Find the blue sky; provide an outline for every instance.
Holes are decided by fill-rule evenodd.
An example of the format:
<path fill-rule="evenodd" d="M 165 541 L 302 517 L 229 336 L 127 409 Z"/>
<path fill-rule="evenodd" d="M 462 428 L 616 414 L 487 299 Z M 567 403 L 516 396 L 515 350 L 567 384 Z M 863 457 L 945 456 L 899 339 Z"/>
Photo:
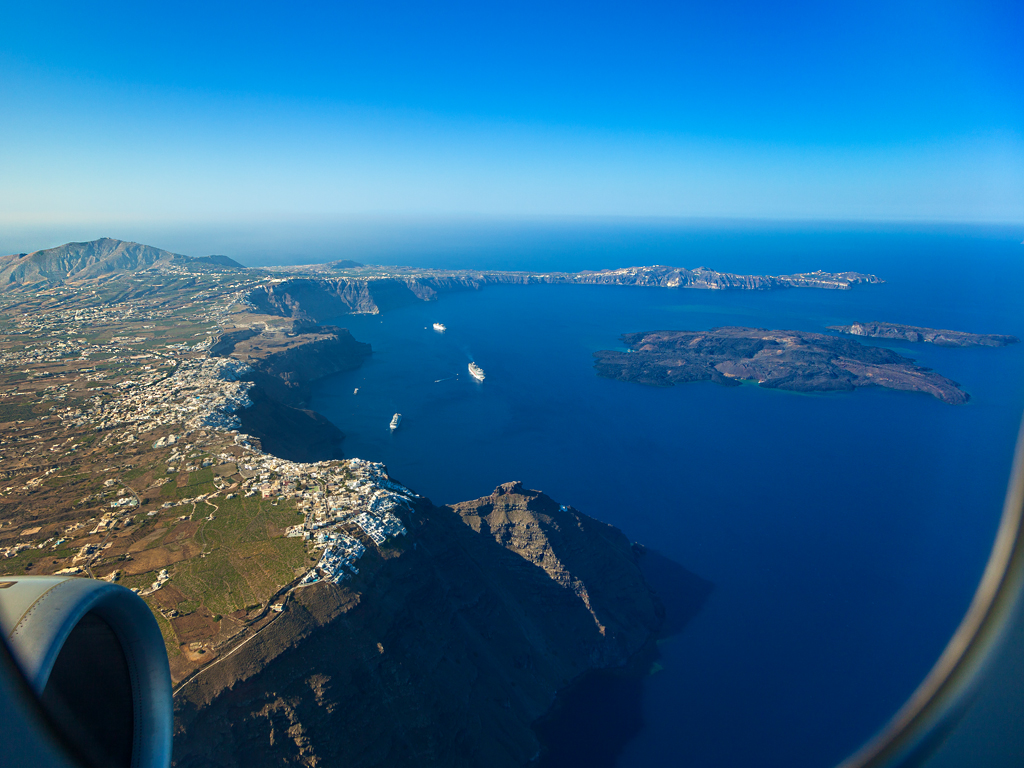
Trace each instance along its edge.
<path fill-rule="evenodd" d="M 0 11 L 0 226 L 148 223 L 167 225 L 319 220 L 341 217 L 461 217 L 649 216 L 1024 222 L 1024 7 L 1020 2 L 702 3 L 546 3 L 174 3 L 151 8 L 139 3 L 8 3 Z"/>

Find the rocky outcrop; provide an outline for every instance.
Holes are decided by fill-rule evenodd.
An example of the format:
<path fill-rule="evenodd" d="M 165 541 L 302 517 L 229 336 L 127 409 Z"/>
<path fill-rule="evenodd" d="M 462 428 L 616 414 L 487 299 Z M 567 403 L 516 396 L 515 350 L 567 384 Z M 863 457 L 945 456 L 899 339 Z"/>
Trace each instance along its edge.
<path fill-rule="evenodd" d="M 319 322 L 348 313 L 375 313 L 417 302 L 428 298 L 420 291 L 418 296 L 406 281 L 394 279 L 296 278 L 263 285 L 248 294 L 248 301 L 254 311 L 261 314 L 291 317 Z"/>
<path fill-rule="evenodd" d="M 953 347 L 985 346 L 990 347 L 999 347 L 1019 343 L 1021 339 L 1010 335 L 988 334 L 978 334 L 948 330 L 944 330 L 882 322 L 873 322 L 863 323 L 857 322 L 847 326 L 829 326 L 829 330 L 851 335 L 875 338 L 906 340 L 911 342 L 930 343 L 940 346 Z"/>
<path fill-rule="evenodd" d="M 490 497 L 454 505 L 453 509 L 474 531 L 489 537 L 522 560 L 510 562 L 527 578 L 535 575 L 538 568 L 563 591 L 552 593 L 563 605 L 550 605 L 551 610 L 580 623 L 572 630 L 583 637 L 593 627 L 604 642 L 596 643 L 590 653 L 600 667 L 621 664 L 644 643 L 654 628 L 655 619 L 650 601 L 632 602 L 640 579 L 636 555 L 620 530 L 556 503 L 540 492 L 527 490 L 518 483 L 509 483 L 498 487 Z M 586 608 L 589 620 L 578 609 L 580 605 Z"/>
<path fill-rule="evenodd" d="M 250 406 L 237 412 L 240 430 L 257 440 L 262 450 L 290 461 L 311 462 L 342 457 L 343 432 L 319 413 L 305 408 L 310 384 L 319 378 L 359 367 L 371 353 L 370 345 L 356 341 L 346 329 L 295 323 L 290 330 L 247 327 L 225 330 L 210 348 L 210 356 L 237 360 L 246 363 L 250 371 L 247 375 L 255 384 L 248 392 Z"/>
<path fill-rule="evenodd" d="M 372 352 L 370 345 L 355 340 L 347 329 L 325 326 L 296 324 L 291 330 L 246 328 L 225 331 L 211 348 L 211 355 L 230 357 L 247 363 L 254 370 L 253 379 L 257 386 L 268 397 L 293 406 L 304 404 L 308 395 L 308 384 L 320 378 L 359 367 Z"/>
<path fill-rule="evenodd" d="M 671 386 L 677 383 L 706 380 L 726 385 L 737 385 L 742 380 L 756 381 L 761 387 L 800 391 L 851 391 L 857 387 L 874 386 L 900 390 L 925 392 L 949 404 L 963 404 L 970 398 L 956 383 L 887 349 L 862 345 L 852 340 L 816 333 L 736 327 L 723 327 L 703 332 L 683 331 L 661 331 L 626 334 L 621 337 L 629 348 L 628 352 L 604 350 L 595 353 L 597 371 L 600 376 L 659 386 Z"/>
<path fill-rule="evenodd" d="M 404 519 L 410 535 L 395 545 L 369 551 L 360 561 L 360 575 L 340 586 L 318 584 L 295 591 L 284 613 L 241 649 L 190 681 L 176 697 L 175 764 L 183 768 L 279 765 L 412 766 L 525 766 L 542 749 L 533 725 L 551 706 L 557 692 L 592 670 L 622 665 L 648 645 L 663 620 L 663 610 L 640 572 L 641 555 L 618 530 L 515 483 L 499 487 L 490 497 L 441 509 L 423 501 Z"/>

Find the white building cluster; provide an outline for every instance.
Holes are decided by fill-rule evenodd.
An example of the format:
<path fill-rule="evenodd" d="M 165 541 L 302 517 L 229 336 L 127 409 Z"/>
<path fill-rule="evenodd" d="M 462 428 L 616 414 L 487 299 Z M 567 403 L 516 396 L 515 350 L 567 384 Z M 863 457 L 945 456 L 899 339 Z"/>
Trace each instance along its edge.
<path fill-rule="evenodd" d="M 401 509 L 410 510 L 416 494 L 387 477 L 384 465 L 357 459 L 306 464 L 286 461 L 264 454 L 255 454 L 241 468 L 249 477 L 244 484 L 246 495 L 274 499 L 295 499 L 303 516 L 303 521 L 287 529 L 286 536 L 303 538 L 315 549 L 324 549 L 318 562 L 303 578 L 299 584 L 309 584 L 324 580 L 340 583 L 352 573 L 359 573 L 354 564 L 365 552 L 365 547 L 352 535 L 359 528 L 379 546 L 394 537 L 404 535 L 407 531 L 395 512 Z"/>
<path fill-rule="evenodd" d="M 248 394 L 254 384 L 240 380 L 251 373 L 251 368 L 244 363 L 228 358 L 182 359 L 170 374 L 160 371 L 143 371 L 133 378 L 117 384 L 118 396 L 110 400 L 98 394 L 91 398 L 89 407 L 60 410 L 56 413 L 64 422 L 77 425 L 90 424 L 101 430 L 121 426 L 136 427 L 125 434 L 133 438 L 160 427 L 182 425 L 189 429 L 212 428 L 230 430 L 239 428 L 238 412 L 252 404 Z"/>

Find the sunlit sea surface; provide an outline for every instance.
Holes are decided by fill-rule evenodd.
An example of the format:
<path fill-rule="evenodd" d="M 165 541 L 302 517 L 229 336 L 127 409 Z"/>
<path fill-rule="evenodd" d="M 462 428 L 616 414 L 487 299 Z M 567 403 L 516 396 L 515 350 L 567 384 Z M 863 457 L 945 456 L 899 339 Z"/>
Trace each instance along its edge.
<path fill-rule="evenodd" d="M 846 291 L 713 292 L 612 286 L 498 286 L 453 294 L 377 316 L 345 316 L 334 321 L 374 348 L 363 368 L 319 381 L 312 404 L 346 432 L 345 455 L 386 462 L 392 476 L 440 504 L 486 496 L 500 483 L 515 479 L 611 524 L 715 584 L 703 609 L 682 633 L 660 643 L 662 669 L 643 683 L 641 730 L 616 757 L 619 766 L 826 766 L 837 762 L 880 728 L 927 673 L 968 605 L 993 541 L 1024 401 L 1024 347 L 951 349 L 905 343 L 883 344 L 961 383 L 973 398 L 966 406 L 950 406 L 923 394 L 866 389 L 840 394 L 800 394 L 703 382 L 662 389 L 597 378 L 591 365 L 594 350 L 621 348 L 620 333 L 659 329 L 704 329 L 728 324 L 822 332 L 830 324 L 876 320 L 1024 337 L 1024 252 L 1019 233 L 1003 229 L 789 228 L 638 233 L 634 252 L 626 235 L 590 237 L 578 252 L 563 234 L 546 244 L 541 233 L 517 250 L 496 233 L 494 265 L 504 268 L 593 269 L 654 262 L 748 273 L 855 270 L 876 273 L 888 282 Z M 467 266 L 464 259 L 430 253 L 430 266 Z M 478 384 L 466 372 L 470 360 L 484 368 L 487 381 Z M 401 428 L 392 435 L 387 427 L 394 412 L 403 413 Z M 484 244 L 475 265 L 489 267 Z M 448 326 L 444 335 L 430 329 L 435 321 Z M 564 738 L 586 738 L 585 727 Z"/>

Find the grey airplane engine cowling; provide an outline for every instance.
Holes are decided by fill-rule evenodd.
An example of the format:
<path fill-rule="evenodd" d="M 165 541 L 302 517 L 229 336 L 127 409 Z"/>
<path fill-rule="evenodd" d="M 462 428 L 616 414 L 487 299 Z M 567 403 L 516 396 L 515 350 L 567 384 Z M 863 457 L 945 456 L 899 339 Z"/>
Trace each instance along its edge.
<path fill-rule="evenodd" d="M 165 768 L 170 764 L 172 731 L 172 692 L 167 656 L 160 628 L 145 602 L 130 590 L 111 583 L 86 578 L 44 577 L 0 577 L 0 624 L 11 653 L 45 712 L 78 758 L 97 765 L 139 768 Z"/>

